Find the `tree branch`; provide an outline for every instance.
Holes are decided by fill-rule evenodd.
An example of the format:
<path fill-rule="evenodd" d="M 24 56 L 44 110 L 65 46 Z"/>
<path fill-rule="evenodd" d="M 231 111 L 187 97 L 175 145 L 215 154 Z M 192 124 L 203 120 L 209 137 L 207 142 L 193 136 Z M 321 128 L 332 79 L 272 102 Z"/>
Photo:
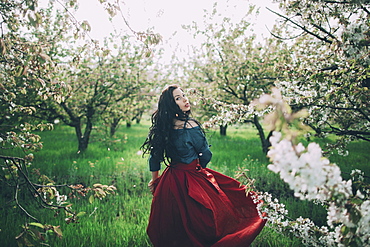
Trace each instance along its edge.
<path fill-rule="evenodd" d="M 320 36 L 311 31 L 309 31 L 306 27 L 302 26 L 298 23 L 285 16 L 270 9 L 266 7 L 269 11 L 290 22 L 294 25 L 298 27 L 304 31 L 305 32 L 327 43 L 332 44 L 333 42 L 333 41 L 326 38 Z"/>

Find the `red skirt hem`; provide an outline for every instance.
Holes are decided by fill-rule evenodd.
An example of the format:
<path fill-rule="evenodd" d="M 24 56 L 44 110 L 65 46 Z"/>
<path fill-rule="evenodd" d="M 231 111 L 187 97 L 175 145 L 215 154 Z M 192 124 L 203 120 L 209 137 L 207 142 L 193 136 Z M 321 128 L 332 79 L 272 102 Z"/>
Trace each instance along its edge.
<path fill-rule="evenodd" d="M 178 163 L 167 167 L 160 178 L 156 182 L 147 231 L 149 238 L 155 247 L 177 246 L 192 247 L 190 246 L 209 247 L 218 247 L 225 246 L 242 247 L 249 246 L 265 225 L 266 221 L 260 218 L 256 206 L 251 197 L 252 192 L 246 195 L 245 186 L 240 186 L 239 182 L 232 178 L 207 168 L 203 168 L 198 164 L 198 160 L 195 160 L 189 164 Z"/>

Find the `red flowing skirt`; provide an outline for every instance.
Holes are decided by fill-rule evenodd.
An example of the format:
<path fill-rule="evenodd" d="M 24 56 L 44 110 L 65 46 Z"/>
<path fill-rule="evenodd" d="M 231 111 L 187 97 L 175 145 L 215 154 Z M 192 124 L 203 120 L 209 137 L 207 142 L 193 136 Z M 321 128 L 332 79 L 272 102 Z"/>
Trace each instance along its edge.
<path fill-rule="evenodd" d="M 251 196 L 253 192 L 246 196 L 245 186 L 240 186 L 240 183 L 234 179 L 207 168 L 203 168 L 198 164 L 198 160 L 195 160 L 189 164 L 178 163 L 167 167 L 155 186 L 147 231 L 149 237 L 152 243 L 156 247 L 173 247 L 177 246 L 190 247 L 239 247 L 244 247 L 249 246 L 265 225 L 266 221 L 261 219 Z"/>

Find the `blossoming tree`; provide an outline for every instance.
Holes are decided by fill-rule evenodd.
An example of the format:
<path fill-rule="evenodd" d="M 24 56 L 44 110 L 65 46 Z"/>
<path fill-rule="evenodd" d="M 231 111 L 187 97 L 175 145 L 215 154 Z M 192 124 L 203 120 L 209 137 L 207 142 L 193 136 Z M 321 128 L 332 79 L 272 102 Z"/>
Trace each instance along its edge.
<path fill-rule="evenodd" d="M 369 2 L 354 0 L 348 1 L 308 1 L 279 1 L 282 13 L 276 13 L 279 18 L 281 27 L 286 28 L 290 33 L 279 33 L 274 35 L 278 38 L 291 39 L 293 62 L 288 64 L 280 64 L 279 68 L 283 73 L 284 80 L 280 84 L 283 95 L 290 97 L 289 102 L 294 111 L 304 108 L 308 109 L 309 113 L 306 123 L 315 131 L 317 136 L 324 136 L 331 134 L 341 137 L 333 147 L 338 149 L 340 153 L 346 154 L 345 147 L 349 141 L 357 139 L 370 141 L 370 111 L 369 76 L 370 60 L 369 53 L 370 35 Z"/>
<path fill-rule="evenodd" d="M 77 69 L 77 65 L 81 65 L 81 52 L 88 50 L 98 52 L 107 53 L 99 47 L 96 42 L 90 39 L 87 43 L 82 41 L 91 27 L 86 21 L 78 22 L 70 12 L 77 7 L 77 1 L 73 0 L 63 1 L 49 1 L 49 6 L 45 8 L 39 6 L 39 1 L 8 0 L 0 2 L 0 149 L 0 181 L 2 185 L 2 192 L 10 197 L 11 205 L 20 210 L 33 222 L 24 224 L 22 232 L 17 236 L 18 245 L 31 245 L 44 240 L 46 235 L 52 233 L 61 238 L 62 232 L 60 227 L 41 222 L 27 210 L 22 200 L 32 198 L 40 207 L 55 210 L 63 209 L 66 214 L 66 223 L 75 222 L 84 212 L 73 211 L 67 197 L 59 192 L 60 187 L 66 187 L 77 193 L 85 195 L 90 193 L 90 201 L 114 193 L 115 187 L 111 185 L 94 184 L 90 187 L 68 184 L 58 185 L 38 170 L 33 171 L 36 182 L 30 176 L 34 152 L 42 148 L 41 137 L 34 132 L 46 129 L 53 129 L 50 121 L 60 114 L 54 107 L 63 104 L 73 88 L 65 82 L 74 83 L 66 75 L 74 76 L 79 73 L 86 74 L 98 66 L 91 65 L 88 69 L 87 62 Z M 158 42 L 158 36 L 135 33 L 136 37 L 141 39 L 144 43 L 146 56 L 150 56 L 148 45 Z M 105 93 L 109 96 L 109 84 L 95 87 L 96 98 L 103 97 Z M 100 1 L 113 16 L 118 9 L 117 5 L 104 1 Z M 116 78 L 121 75 L 119 68 L 108 67 L 108 70 L 114 70 Z M 103 80 L 95 73 L 92 77 L 97 80 Z M 97 105 L 94 100 L 94 106 L 104 107 L 104 102 Z M 114 101 L 120 100 L 117 97 L 109 97 Z M 20 196 L 24 192 L 31 196 Z M 124 93 L 121 97 L 130 97 Z M 107 77 L 108 71 L 103 74 Z"/>
<path fill-rule="evenodd" d="M 191 80 L 197 82 L 200 88 L 203 87 L 201 94 L 206 103 L 213 106 L 216 110 L 208 124 L 224 126 L 231 123 L 240 122 L 251 122 L 256 128 L 261 141 L 262 150 L 266 153 L 270 144 L 268 141 L 269 133 L 265 133 L 264 129 L 260 122 L 260 114 L 254 111 L 250 104 L 252 100 L 258 97 L 263 93 L 269 92 L 270 88 L 280 76 L 279 71 L 275 69 L 277 63 L 288 63 L 291 59 L 289 51 L 284 43 L 279 40 L 273 39 L 266 39 L 262 42 L 257 42 L 252 25 L 247 19 L 256 12 L 255 6 L 251 6 L 246 16 L 237 23 L 233 23 L 230 18 L 224 18 L 221 23 L 213 23 L 212 20 L 217 14 L 216 10 L 207 16 L 202 27 L 196 24 L 186 27 L 197 36 L 204 39 L 201 48 L 194 51 L 194 55 L 187 64 L 188 68 L 185 68 L 186 74 Z"/>

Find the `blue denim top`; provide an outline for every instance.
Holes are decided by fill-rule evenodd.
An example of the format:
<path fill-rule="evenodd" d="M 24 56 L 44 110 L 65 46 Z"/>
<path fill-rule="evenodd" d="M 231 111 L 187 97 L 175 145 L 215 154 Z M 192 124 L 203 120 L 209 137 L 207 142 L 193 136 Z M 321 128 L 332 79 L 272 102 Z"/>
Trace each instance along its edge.
<path fill-rule="evenodd" d="M 194 160 L 199 158 L 200 164 L 204 169 L 211 159 L 213 153 L 210 151 L 208 143 L 204 135 L 199 126 L 189 128 L 175 129 L 172 130 L 170 142 L 173 144 L 168 152 L 168 156 L 172 159 L 172 163 L 182 163 L 189 164 Z M 149 165 L 150 171 L 158 171 L 161 167 L 162 157 L 156 157 L 152 155 L 149 158 Z"/>

